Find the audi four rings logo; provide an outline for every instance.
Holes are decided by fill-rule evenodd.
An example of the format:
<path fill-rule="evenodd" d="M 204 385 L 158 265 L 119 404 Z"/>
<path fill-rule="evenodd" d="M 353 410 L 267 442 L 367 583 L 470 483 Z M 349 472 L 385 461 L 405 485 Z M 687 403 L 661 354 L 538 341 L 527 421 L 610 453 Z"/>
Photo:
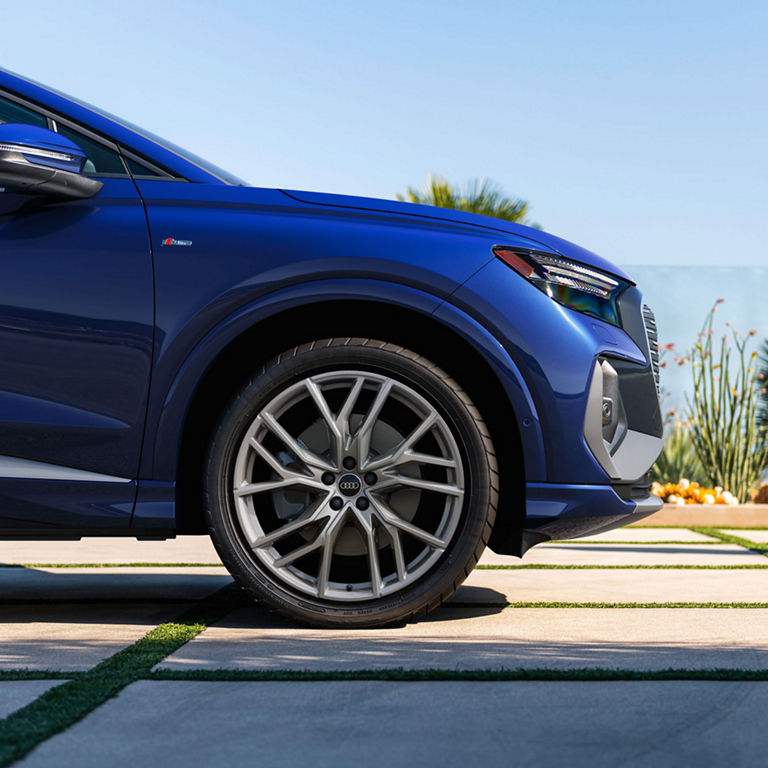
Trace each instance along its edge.
<path fill-rule="evenodd" d="M 339 481 L 338 487 L 341 493 L 347 496 L 351 496 L 359 492 L 362 486 L 360 479 L 356 475 L 348 474 L 341 477 Z"/>

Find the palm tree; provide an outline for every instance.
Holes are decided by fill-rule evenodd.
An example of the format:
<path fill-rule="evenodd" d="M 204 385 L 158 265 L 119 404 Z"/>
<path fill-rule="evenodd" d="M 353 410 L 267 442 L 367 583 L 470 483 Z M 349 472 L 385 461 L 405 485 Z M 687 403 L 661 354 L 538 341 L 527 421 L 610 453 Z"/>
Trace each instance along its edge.
<path fill-rule="evenodd" d="M 396 200 L 447 208 L 475 213 L 524 224 L 536 228 L 542 228 L 538 224 L 527 219 L 529 203 L 525 200 L 506 197 L 502 189 L 495 183 L 487 179 L 470 181 L 463 188 L 455 187 L 449 182 L 436 175 L 430 175 L 424 187 L 420 190 L 409 186 L 405 195 L 396 195 Z"/>

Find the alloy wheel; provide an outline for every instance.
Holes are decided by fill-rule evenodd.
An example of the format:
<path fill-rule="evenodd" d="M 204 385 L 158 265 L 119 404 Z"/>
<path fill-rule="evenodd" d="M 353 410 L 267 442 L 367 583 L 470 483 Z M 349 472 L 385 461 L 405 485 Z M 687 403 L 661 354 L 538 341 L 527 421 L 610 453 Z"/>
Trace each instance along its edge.
<path fill-rule="evenodd" d="M 458 527 L 464 503 L 464 474 L 460 451 L 448 424 L 435 406 L 404 381 L 364 370 L 327 371 L 303 378 L 276 395 L 257 413 L 241 440 L 235 459 L 231 493 L 243 538 L 255 556 L 278 580 L 316 598 L 334 601 L 371 600 L 400 591 L 419 579 L 439 561 Z"/>

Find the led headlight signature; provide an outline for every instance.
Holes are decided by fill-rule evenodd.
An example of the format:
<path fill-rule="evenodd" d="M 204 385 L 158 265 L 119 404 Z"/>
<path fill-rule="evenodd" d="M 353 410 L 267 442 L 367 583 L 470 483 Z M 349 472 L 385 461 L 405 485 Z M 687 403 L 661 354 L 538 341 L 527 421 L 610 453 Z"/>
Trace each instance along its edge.
<path fill-rule="evenodd" d="M 618 326 L 620 322 L 616 299 L 630 284 L 606 273 L 556 255 L 495 245 L 493 252 L 501 260 L 557 302 L 574 310 Z"/>

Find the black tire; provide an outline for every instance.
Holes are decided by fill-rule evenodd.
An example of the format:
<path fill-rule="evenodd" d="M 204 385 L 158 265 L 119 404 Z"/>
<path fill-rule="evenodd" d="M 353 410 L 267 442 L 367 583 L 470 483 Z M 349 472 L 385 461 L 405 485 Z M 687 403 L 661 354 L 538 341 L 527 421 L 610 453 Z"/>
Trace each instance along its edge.
<path fill-rule="evenodd" d="M 409 350 L 378 340 L 349 338 L 323 339 L 286 351 L 262 367 L 242 388 L 224 411 L 210 445 L 204 467 L 204 507 L 209 533 L 220 557 L 239 585 L 261 604 L 302 624 L 323 627 L 377 627 L 416 620 L 445 601 L 469 575 L 485 548 L 495 520 L 498 491 L 497 467 L 490 435 L 481 414 L 464 391 L 449 375 L 425 358 Z M 288 388 L 308 378 L 336 371 L 353 371 L 387 378 L 417 394 L 433 408 L 448 428 L 459 453 L 464 494 L 460 503 L 456 501 L 452 533 L 446 547 L 434 548 L 438 559 L 419 577 L 393 593 L 361 600 L 326 599 L 304 592 L 278 575 L 277 569 L 268 567 L 248 544 L 233 487 L 237 455 L 257 415 Z M 378 562 L 377 542 L 373 544 L 373 558 Z M 420 496 L 428 496 L 430 491 L 419 491 Z M 394 557 L 394 536 L 390 545 Z"/>

